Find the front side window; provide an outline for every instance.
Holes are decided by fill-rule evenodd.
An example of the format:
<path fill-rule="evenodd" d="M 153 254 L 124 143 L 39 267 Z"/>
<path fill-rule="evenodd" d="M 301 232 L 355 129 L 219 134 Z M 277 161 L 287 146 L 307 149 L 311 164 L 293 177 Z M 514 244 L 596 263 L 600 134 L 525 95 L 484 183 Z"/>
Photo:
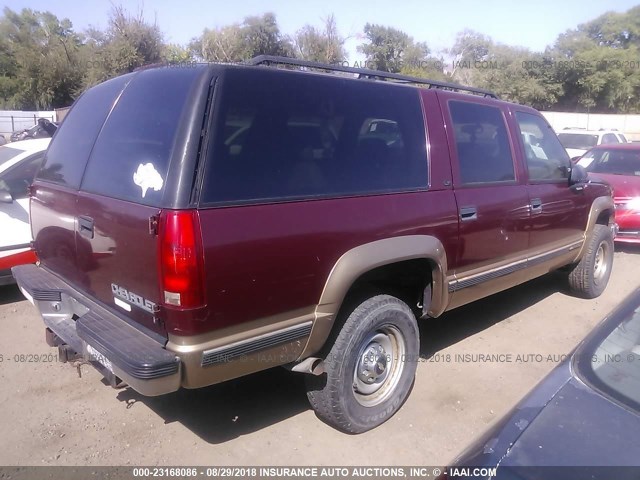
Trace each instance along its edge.
<path fill-rule="evenodd" d="M 427 165 L 424 126 L 419 96 L 416 89 L 352 79 L 266 70 L 237 70 L 226 71 L 213 148 L 210 152 L 202 199 L 204 203 L 250 202 L 323 196 L 334 196 L 419 189 L 427 187 Z"/>
<path fill-rule="evenodd" d="M 551 127 L 543 118 L 533 114 L 522 112 L 515 112 L 520 131 L 530 180 L 536 181 L 555 180 L 566 180 L 569 174 L 570 160 L 565 150 Z"/>
<path fill-rule="evenodd" d="M 461 179 L 462 184 L 478 184 L 511 181 L 515 180 L 514 164 L 503 114 L 498 108 L 470 102 L 450 101 L 449 106 L 452 119 Z"/>

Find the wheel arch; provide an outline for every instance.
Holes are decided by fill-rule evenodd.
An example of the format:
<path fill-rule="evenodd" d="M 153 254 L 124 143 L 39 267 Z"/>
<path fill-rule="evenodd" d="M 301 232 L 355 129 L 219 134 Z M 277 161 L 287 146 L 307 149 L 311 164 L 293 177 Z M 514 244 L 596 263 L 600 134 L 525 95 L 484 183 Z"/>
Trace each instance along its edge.
<path fill-rule="evenodd" d="M 613 199 L 609 196 L 601 196 L 594 199 L 591 206 L 585 230 L 583 245 L 576 259 L 576 261 L 581 259 L 585 251 L 587 240 L 592 235 L 595 225 L 599 224 L 609 226 L 615 223 L 615 205 Z"/>
<path fill-rule="evenodd" d="M 379 268 L 412 260 L 427 260 L 431 268 L 431 301 L 426 310 L 427 315 L 435 317 L 441 315 L 447 307 L 449 299 L 447 276 L 447 259 L 443 245 L 436 237 L 425 235 L 410 235 L 379 240 L 358 246 L 344 253 L 335 264 L 326 281 L 316 309 L 316 316 L 310 338 L 300 358 L 311 355 L 321 349 L 331 332 L 340 309 L 352 288 L 364 275 Z"/>

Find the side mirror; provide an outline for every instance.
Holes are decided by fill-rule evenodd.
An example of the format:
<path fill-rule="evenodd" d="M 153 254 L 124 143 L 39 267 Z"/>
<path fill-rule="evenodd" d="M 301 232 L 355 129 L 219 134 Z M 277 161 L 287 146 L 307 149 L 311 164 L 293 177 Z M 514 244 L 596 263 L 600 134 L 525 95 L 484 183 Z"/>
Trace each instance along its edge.
<path fill-rule="evenodd" d="M 4 189 L 0 189 L 0 203 L 5 203 L 9 204 L 13 203 L 13 198 L 11 194 L 8 190 Z"/>
<path fill-rule="evenodd" d="M 588 174 L 585 168 L 580 165 L 576 164 L 571 167 L 571 170 L 569 180 L 569 184 L 570 186 L 579 184 L 583 184 L 587 182 L 588 178 Z"/>

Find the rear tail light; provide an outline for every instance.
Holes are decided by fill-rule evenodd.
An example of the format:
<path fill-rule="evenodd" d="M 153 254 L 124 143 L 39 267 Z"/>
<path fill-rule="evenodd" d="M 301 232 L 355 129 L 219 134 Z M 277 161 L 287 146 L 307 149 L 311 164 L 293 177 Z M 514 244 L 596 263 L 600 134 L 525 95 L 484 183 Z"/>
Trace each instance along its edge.
<path fill-rule="evenodd" d="M 158 233 L 160 241 L 160 264 L 162 296 L 165 305 L 181 308 L 195 308 L 204 306 L 205 301 L 204 297 L 203 258 L 199 217 L 196 210 L 187 210 L 183 211 L 163 211 L 160 216 Z"/>

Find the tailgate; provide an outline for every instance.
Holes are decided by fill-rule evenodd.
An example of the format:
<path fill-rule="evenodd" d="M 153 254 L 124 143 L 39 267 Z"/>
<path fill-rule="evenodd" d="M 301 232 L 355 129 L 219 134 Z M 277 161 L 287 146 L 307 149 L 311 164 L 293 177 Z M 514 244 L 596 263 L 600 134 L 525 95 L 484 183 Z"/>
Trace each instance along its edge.
<path fill-rule="evenodd" d="M 81 271 L 84 282 L 76 286 L 89 296 L 118 311 L 127 317 L 158 333 L 164 334 L 164 328 L 154 313 L 160 303 L 158 269 L 158 238 L 150 233 L 149 224 L 150 218 L 159 212 L 158 208 L 106 197 L 80 192 L 78 196 L 78 237 L 77 250 L 78 266 Z"/>
<path fill-rule="evenodd" d="M 61 240 L 53 245 L 61 245 L 64 237 L 71 258 L 63 266 L 52 261 L 59 256 L 55 250 L 43 263 L 90 298 L 97 300 L 117 313 L 162 335 L 166 335 L 166 329 L 156 314 L 160 300 L 158 239 L 150 229 L 150 218 L 156 215 L 168 204 L 175 208 L 176 187 L 171 179 L 183 180 L 189 195 L 194 171 L 185 167 L 191 159 L 188 152 L 197 151 L 201 131 L 203 120 L 195 107 L 206 100 L 201 91 L 211 82 L 206 69 L 177 69 L 157 68 L 136 72 L 104 83 L 87 91 L 74 106 L 54 138 L 50 150 L 56 153 L 44 166 L 39 178 L 56 184 L 52 192 L 39 191 L 33 201 L 35 217 L 34 233 L 49 231 L 58 234 Z M 49 244 L 41 238 L 38 254 Z M 175 174 L 169 175 L 170 165 L 175 165 Z M 63 190 L 67 196 L 58 196 Z"/>

